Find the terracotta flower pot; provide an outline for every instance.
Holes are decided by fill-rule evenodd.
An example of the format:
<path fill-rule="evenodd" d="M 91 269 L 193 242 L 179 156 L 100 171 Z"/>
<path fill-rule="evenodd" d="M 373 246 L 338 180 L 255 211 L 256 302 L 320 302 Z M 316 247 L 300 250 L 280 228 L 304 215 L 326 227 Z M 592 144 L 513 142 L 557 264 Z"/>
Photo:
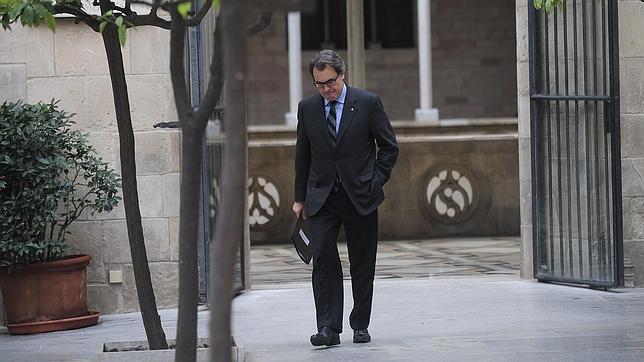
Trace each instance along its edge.
<path fill-rule="evenodd" d="M 0 268 L 0 282 L 6 315 L 7 328 L 11 334 L 24 334 L 78 328 L 96 324 L 100 314 L 96 312 L 88 312 L 86 294 L 86 268 L 92 256 L 86 255 L 72 255 L 56 261 L 30 264 L 21 269 Z"/>

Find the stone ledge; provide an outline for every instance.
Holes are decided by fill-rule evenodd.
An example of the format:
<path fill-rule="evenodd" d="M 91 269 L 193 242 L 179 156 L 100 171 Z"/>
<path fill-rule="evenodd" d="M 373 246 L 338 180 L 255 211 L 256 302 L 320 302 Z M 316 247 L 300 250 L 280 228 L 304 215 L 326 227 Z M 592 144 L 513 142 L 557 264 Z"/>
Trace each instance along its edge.
<path fill-rule="evenodd" d="M 510 117 L 499 117 L 497 118 L 465 118 L 441 119 L 439 123 L 426 121 L 404 120 L 392 120 L 391 123 L 396 128 L 410 128 L 429 127 L 438 128 L 442 127 L 467 126 L 478 125 L 476 126 L 497 125 L 514 125 L 518 124 L 518 118 Z M 296 126 L 292 125 L 254 125 L 248 126 L 248 132 L 253 133 L 289 132 L 295 131 Z"/>
<path fill-rule="evenodd" d="M 396 136 L 399 143 L 432 142 L 458 142 L 481 141 L 493 141 L 518 140 L 518 133 L 498 134 L 468 134 L 422 135 L 406 135 Z M 257 148 L 295 146 L 297 140 L 293 139 L 275 139 L 273 140 L 257 140 L 248 142 L 248 148 Z"/>
<path fill-rule="evenodd" d="M 391 122 L 398 137 L 413 135 L 451 135 L 474 134 L 504 134 L 517 132 L 518 118 L 470 118 L 444 119 L 437 122 L 418 121 L 408 120 L 396 120 Z M 296 138 L 296 125 L 264 125 L 260 126 L 248 126 L 248 135 L 249 143 L 257 142 L 290 141 Z"/>

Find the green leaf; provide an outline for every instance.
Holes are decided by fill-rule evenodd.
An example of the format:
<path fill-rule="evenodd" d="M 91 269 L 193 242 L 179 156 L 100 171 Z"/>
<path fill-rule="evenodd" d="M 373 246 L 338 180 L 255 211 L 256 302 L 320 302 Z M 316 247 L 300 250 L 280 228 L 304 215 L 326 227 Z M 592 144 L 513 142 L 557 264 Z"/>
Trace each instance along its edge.
<path fill-rule="evenodd" d="M 192 4 L 191 2 L 187 1 L 185 2 L 183 2 L 177 5 L 177 12 L 184 18 L 186 18 L 191 8 Z"/>
<path fill-rule="evenodd" d="M 30 5 L 26 5 L 20 17 L 21 22 L 23 26 L 26 26 L 33 25 L 34 21 L 34 16 L 33 9 Z"/>
<path fill-rule="evenodd" d="M 23 10 L 27 5 L 26 3 L 22 3 L 15 4 L 10 7 L 9 15 L 10 19 L 10 22 L 13 22 L 19 16 Z"/>
<path fill-rule="evenodd" d="M 533 0 L 533 5 L 535 9 L 540 10 L 544 10 L 548 13 L 550 13 L 555 7 L 562 6 L 563 4 L 563 0 Z"/>
<path fill-rule="evenodd" d="M 123 25 L 123 26 L 118 27 L 118 33 L 119 41 L 122 47 L 124 47 L 126 43 L 126 36 L 127 36 L 126 32 L 127 28 Z"/>
<path fill-rule="evenodd" d="M 48 258 L 58 258 L 63 251 L 64 235 L 68 234 L 67 225 L 58 224 L 58 220 L 73 221 L 86 214 L 108 210 L 118 203 L 118 178 L 95 153 L 85 136 L 70 128 L 73 123 L 69 114 L 56 108 L 56 101 L 49 104 L 4 103 L 0 105 L 0 264 L 5 265 L 26 263 Z M 60 231 L 43 239 L 43 232 L 48 228 L 60 227 Z M 28 0 L 8 0 L 13 1 L 32 1 Z"/>
<path fill-rule="evenodd" d="M 45 16 L 45 20 L 47 25 L 49 28 L 50 29 L 55 32 L 56 28 L 56 24 L 54 16 L 49 12 L 47 12 Z"/>
<path fill-rule="evenodd" d="M 534 0 L 533 3 L 533 4 L 535 8 L 535 9 L 540 10 L 542 8 L 543 2 L 545 0 Z"/>
<path fill-rule="evenodd" d="M 47 12 L 47 9 L 40 3 L 36 3 L 33 8 L 34 9 L 34 13 L 36 14 L 38 18 L 44 18 Z"/>
<path fill-rule="evenodd" d="M 2 20 L 1 18 L 2 25 L 4 30 L 9 30 L 10 28 L 10 18 L 8 14 L 6 13 L 2 15 Z"/>
<path fill-rule="evenodd" d="M 99 32 L 102 33 L 107 25 L 109 23 L 106 21 L 102 21 L 99 26 Z"/>
<path fill-rule="evenodd" d="M 220 5 L 220 0 L 212 0 L 213 4 L 213 6 L 216 8 L 214 9 L 219 9 Z M 539 0 L 534 0 L 537 1 Z"/>
<path fill-rule="evenodd" d="M 117 27 L 121 27 L 123 24 L 124 20 L 122 16 L 120 16 L 116 18 L 115 22 L 114 22 Z"/>

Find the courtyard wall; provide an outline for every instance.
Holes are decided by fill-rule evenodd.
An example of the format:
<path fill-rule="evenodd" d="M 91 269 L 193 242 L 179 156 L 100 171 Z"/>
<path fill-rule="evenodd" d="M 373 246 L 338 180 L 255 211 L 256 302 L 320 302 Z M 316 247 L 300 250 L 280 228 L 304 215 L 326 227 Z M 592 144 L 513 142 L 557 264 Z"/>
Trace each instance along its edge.
<path fill-rule="evenodd" d="M 128 30 L 128 42 L 122 50 L 128 85 L 136 147 L 137 179 L 143 228 L 152 278 L 159 307 L 177 306 L 178 269 L 178 236 L 180 164 L 180 135 L 178 131 L 159 130 L 152 127 L 157 122 L 177 120 L 169 72 L 169 32 L 150 27 Z M 89 139 L 101 156 L 120 172 L 119 144 L 112 92 L 105 52 L 101 37 L 82 24 L 74 24 L 73 19 L 58 19 L 56 33 L 43 26 L 33 29 L 14 25 L 11 31 L 0 32 L 0 96 L 0 102 L 22 100 L 29 102 L 60 100 L 60 107 L 65 111 L 75 113 L 76 127 L 89 134 Z M 86 215 L 72 226 L 66 253 L 88 253 L 93 256 L 88 271 L 88 301 L 90 309 L 107 313 L 131 311 L 138 308 L 124 209 L 122 204 L 108 214 L 92 216 Z M 123 271 L 123 282 L 111 284 L 108 279 L 109 271 Z"/>

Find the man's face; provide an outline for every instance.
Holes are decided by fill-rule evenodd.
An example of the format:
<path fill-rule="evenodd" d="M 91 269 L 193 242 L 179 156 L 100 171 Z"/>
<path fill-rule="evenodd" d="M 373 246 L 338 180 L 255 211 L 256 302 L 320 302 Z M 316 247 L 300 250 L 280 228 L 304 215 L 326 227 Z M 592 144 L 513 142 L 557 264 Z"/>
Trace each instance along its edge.
<path fill-rule="evenodd" d="M 320 94 L 328 101 L 333 101 L 338 98 L 342 90 L 344 78 L 344 74 L 338 74 L 334 68 L 330 66 L 325 66 L 325 68 L 321 71 L 316 68 L 313 69 L 313 76 L 316 87 Z"/>

